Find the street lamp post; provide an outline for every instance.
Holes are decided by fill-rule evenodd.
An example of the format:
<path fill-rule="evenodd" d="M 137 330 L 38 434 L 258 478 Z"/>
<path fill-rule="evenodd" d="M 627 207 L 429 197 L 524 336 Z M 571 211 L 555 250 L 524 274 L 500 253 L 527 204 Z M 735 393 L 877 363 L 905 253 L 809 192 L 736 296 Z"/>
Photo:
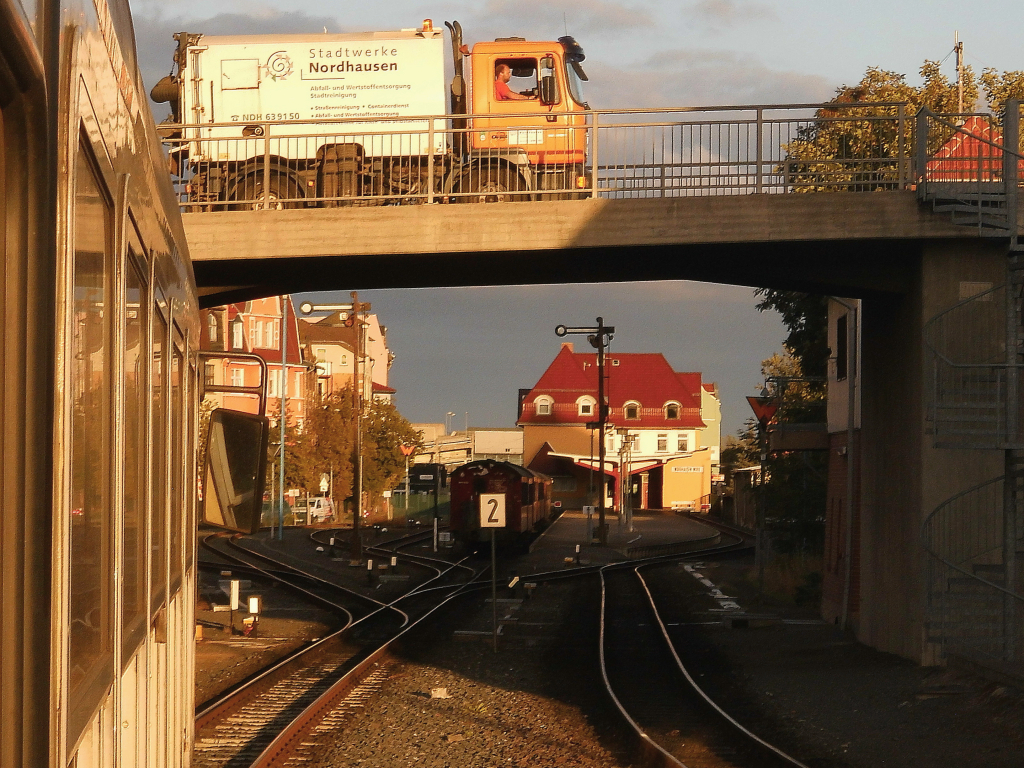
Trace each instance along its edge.
<path fill-rule="evenodd" d="M 557 336 L 582 334 L 588 336 L 588 342 L 597 349 L 598 372 L 598 417 L 597 424 L 600 431 L 599 456 L 599 496 L 598 500 L 599 520 L 599 540 L 602 545 L 607 545 L 607 531 L 605 523 L 605 496 L 606 482 L 604 469 L 606 454 L 606 441 L 604 430 L 608 414 L 608 409 L 604 392 L 604 359 L 606 346 L 611 340 L 615 331 L 614 327 L 605 325 L 602 317 L 597 317 L 597 327 L 568 327 L 564 325 L 557 326 L 555 330 Z"/>
<path fill-rule="evenodd" d="M 353 464 L 353 469 L 356 476 L 355 487 L 355 501 L 353 513 L 353 527 L 351 556 L 354 561 L 361 561 L 363 556 L 360 528 L 360 521 L 362 510 L 362 414 L 364 381 L 360 369 L 361 358 L 363 354 L 365 329 L 367 325 L 364 317 L 371 307 L 370 302 L 359 302 L 357 292 L 350 293 L 351 303 L 323 304 L 302 303 L 299 309 L 302 314 L 308 315 L 316 311 L 322 311 L 346 313 L 343 317 L 347 326 L 356 326 L 356 345 L 352 384 L 355 413 L 355 454 Z"/>

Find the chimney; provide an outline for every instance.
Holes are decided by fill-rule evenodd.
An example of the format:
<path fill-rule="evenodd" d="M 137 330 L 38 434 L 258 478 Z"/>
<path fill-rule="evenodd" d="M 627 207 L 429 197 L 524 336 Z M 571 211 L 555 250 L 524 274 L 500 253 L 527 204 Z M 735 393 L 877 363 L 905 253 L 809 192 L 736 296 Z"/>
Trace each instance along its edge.
<path fill-rule="evenodd" d="M 574 352 L 574 347 L 572 342 L 564 341 L 560 344 L 562 349 L 568 349 L 569 352 L 572 353 Z"/>

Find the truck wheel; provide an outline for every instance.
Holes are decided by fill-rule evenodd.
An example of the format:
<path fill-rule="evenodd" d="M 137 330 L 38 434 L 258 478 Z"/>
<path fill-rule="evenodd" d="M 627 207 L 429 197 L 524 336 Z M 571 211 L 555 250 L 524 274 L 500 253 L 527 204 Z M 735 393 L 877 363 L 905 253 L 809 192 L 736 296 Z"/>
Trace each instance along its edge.
<path fill-rule="evenodd" d="M 262 172 L 252 173 L 238 179 L 229 190 L 230 210 L 254 210 L 296 208 L 303 204 L 298 200 L 301 196 L 299 188 L 285 172 L 272 167 L 267 189 L 264 189 L 264 178 Z"/>
<path fill-rule="evenodd" d="M 526 196 L 508 193 L 512 192 L 525 191 L 526 187 L 521 177 L 518 173 L 506 166 L 492 167 L 483 168 L 471 168 L 460 183 L 460 191 L 470 194 L 456 198 L 459 202 L 467 203 L 488 202 L 504 202 L 525 200 Z"/>

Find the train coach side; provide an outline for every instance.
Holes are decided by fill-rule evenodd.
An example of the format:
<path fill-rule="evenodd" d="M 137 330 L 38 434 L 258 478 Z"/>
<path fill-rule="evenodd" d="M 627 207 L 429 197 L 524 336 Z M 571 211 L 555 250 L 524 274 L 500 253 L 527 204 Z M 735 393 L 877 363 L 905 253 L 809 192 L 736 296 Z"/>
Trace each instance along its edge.
<path fill-rule="evenodd" d="M 131 17 L 126 0 L 0 0 L 0 244 L 5 272 L 0 350 L 0 494 L 6 505 L 0 521 L 2 572 L 0 611 L 0 766 L 186 766 L 191 762 L 194 714 L 195 446 L 198 417 L 198 302 L 183 230 L 136 63 Z"/>

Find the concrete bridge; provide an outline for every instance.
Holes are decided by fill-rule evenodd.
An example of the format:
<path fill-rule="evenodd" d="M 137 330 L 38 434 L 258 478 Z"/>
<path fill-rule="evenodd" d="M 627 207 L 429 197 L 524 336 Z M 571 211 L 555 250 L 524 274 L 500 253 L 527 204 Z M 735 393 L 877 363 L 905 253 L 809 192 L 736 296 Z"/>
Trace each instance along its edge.
<path fill-rule="evenodd" d="M 984 581 L 1005 609 L 994 640 L 1002 660 L 1020 664 L 1021 630 L 1015 607 L 1020 600 L 1011 562 L 1024 547 L 1008 521 L 1024 504 L 1009 490 L 1000 509 L 984 511 L 1005 541 L 1000 558 L 986 550 L 973 562 L 953 561 L 922 546 L 922 524 L 947 500 L 1010 471 L 1012 450 L 1024 448 L 1023 422 L 981 429 L 981 439 L 938 439 L 941 404 L 994 396 L 994 409 L 1021 396 L 1003 383 L 1017 380 L 1021 339 L 1019 308 L 1007 300 L 997 306 L 998 323 L 983 332 L 1002 344 L 1003 356 L 974 379 L 952 377 L 965 391 L 939 392 L 935 371 L 940 364 L 974 372 L 923 339 L 928 322 L 986 287 L 1017 282 L 1018 154 L 1002 152 L 990 135 L 962 140 L 966 130 L 946 120 L 917 119 L 917 131 L 904 131 L 907 116 L 901 108 L 886 117 L 900 136 L 917 137 L 893 156 L 841 158 L 811 181 L 781 153 L 765 153 L 759 140 L 754 159 L 716 156 L 706 164 L 727 169 L 728 184 L 692 187 L 694 164 L 658 158 L 655 194 L 635 195 L 598 176 L 622 169 L 618 163 L 593 163 L 591 199 L 482 203 L 470 205 L 433 204 L 433 181 L 417 204 L 322 207 L 295 199 L 283 210 L 213 210 L 217 205 L 184 217 L 197 279 L 205 306 L 251 297 L 311 290 L 685 279 L 806 291 L 861 299 L 859 353 L 853 368 L 858 397 L 856 443 L 839 465 L 855 475 L 852 549 L 840 543 L 833 555 L 853 563 L 852 623 L 861 641 L 929 664 L 965 645 L 954 643 L 946 614 L 937 624 L 931 608 L 937 593 L 948 593 L 958 572 L 971 578 L 1005 564 L 1001 582 Z M 942 155 L 948 145 L 931 137 L 936 130 L 962 146 L 975 142 L 971 157 Z M 756 137 L 768 130 L 764 108 L 757 108 Z M 650 162 L 628 180 L 649 180 Z M 684 165 L 687 174 L 666 185 L 666 177 Z M 967 614 L 952 618 L 961 624 L 974 620 Z M 947 568 L 936 578 L 935 560 Z M 794 146 L 777 139 L 775 149 Z"/>
<path fill-rule="evenodd" d="M 206 304 L 219 304 L 228 298 L 326 289 L 602 282 L 683 279 L 859 296 L 906 292 L 911 287 L 922 247 L 979 242 L 977 234 L 920 204 L 914 191 L 900 190 L 871 193 L 853 193 L 589 200 L 467 205 L 415 205 L 350 208 L 231 211 L 186 215 L 184 221 L 197 278 Z"/>

